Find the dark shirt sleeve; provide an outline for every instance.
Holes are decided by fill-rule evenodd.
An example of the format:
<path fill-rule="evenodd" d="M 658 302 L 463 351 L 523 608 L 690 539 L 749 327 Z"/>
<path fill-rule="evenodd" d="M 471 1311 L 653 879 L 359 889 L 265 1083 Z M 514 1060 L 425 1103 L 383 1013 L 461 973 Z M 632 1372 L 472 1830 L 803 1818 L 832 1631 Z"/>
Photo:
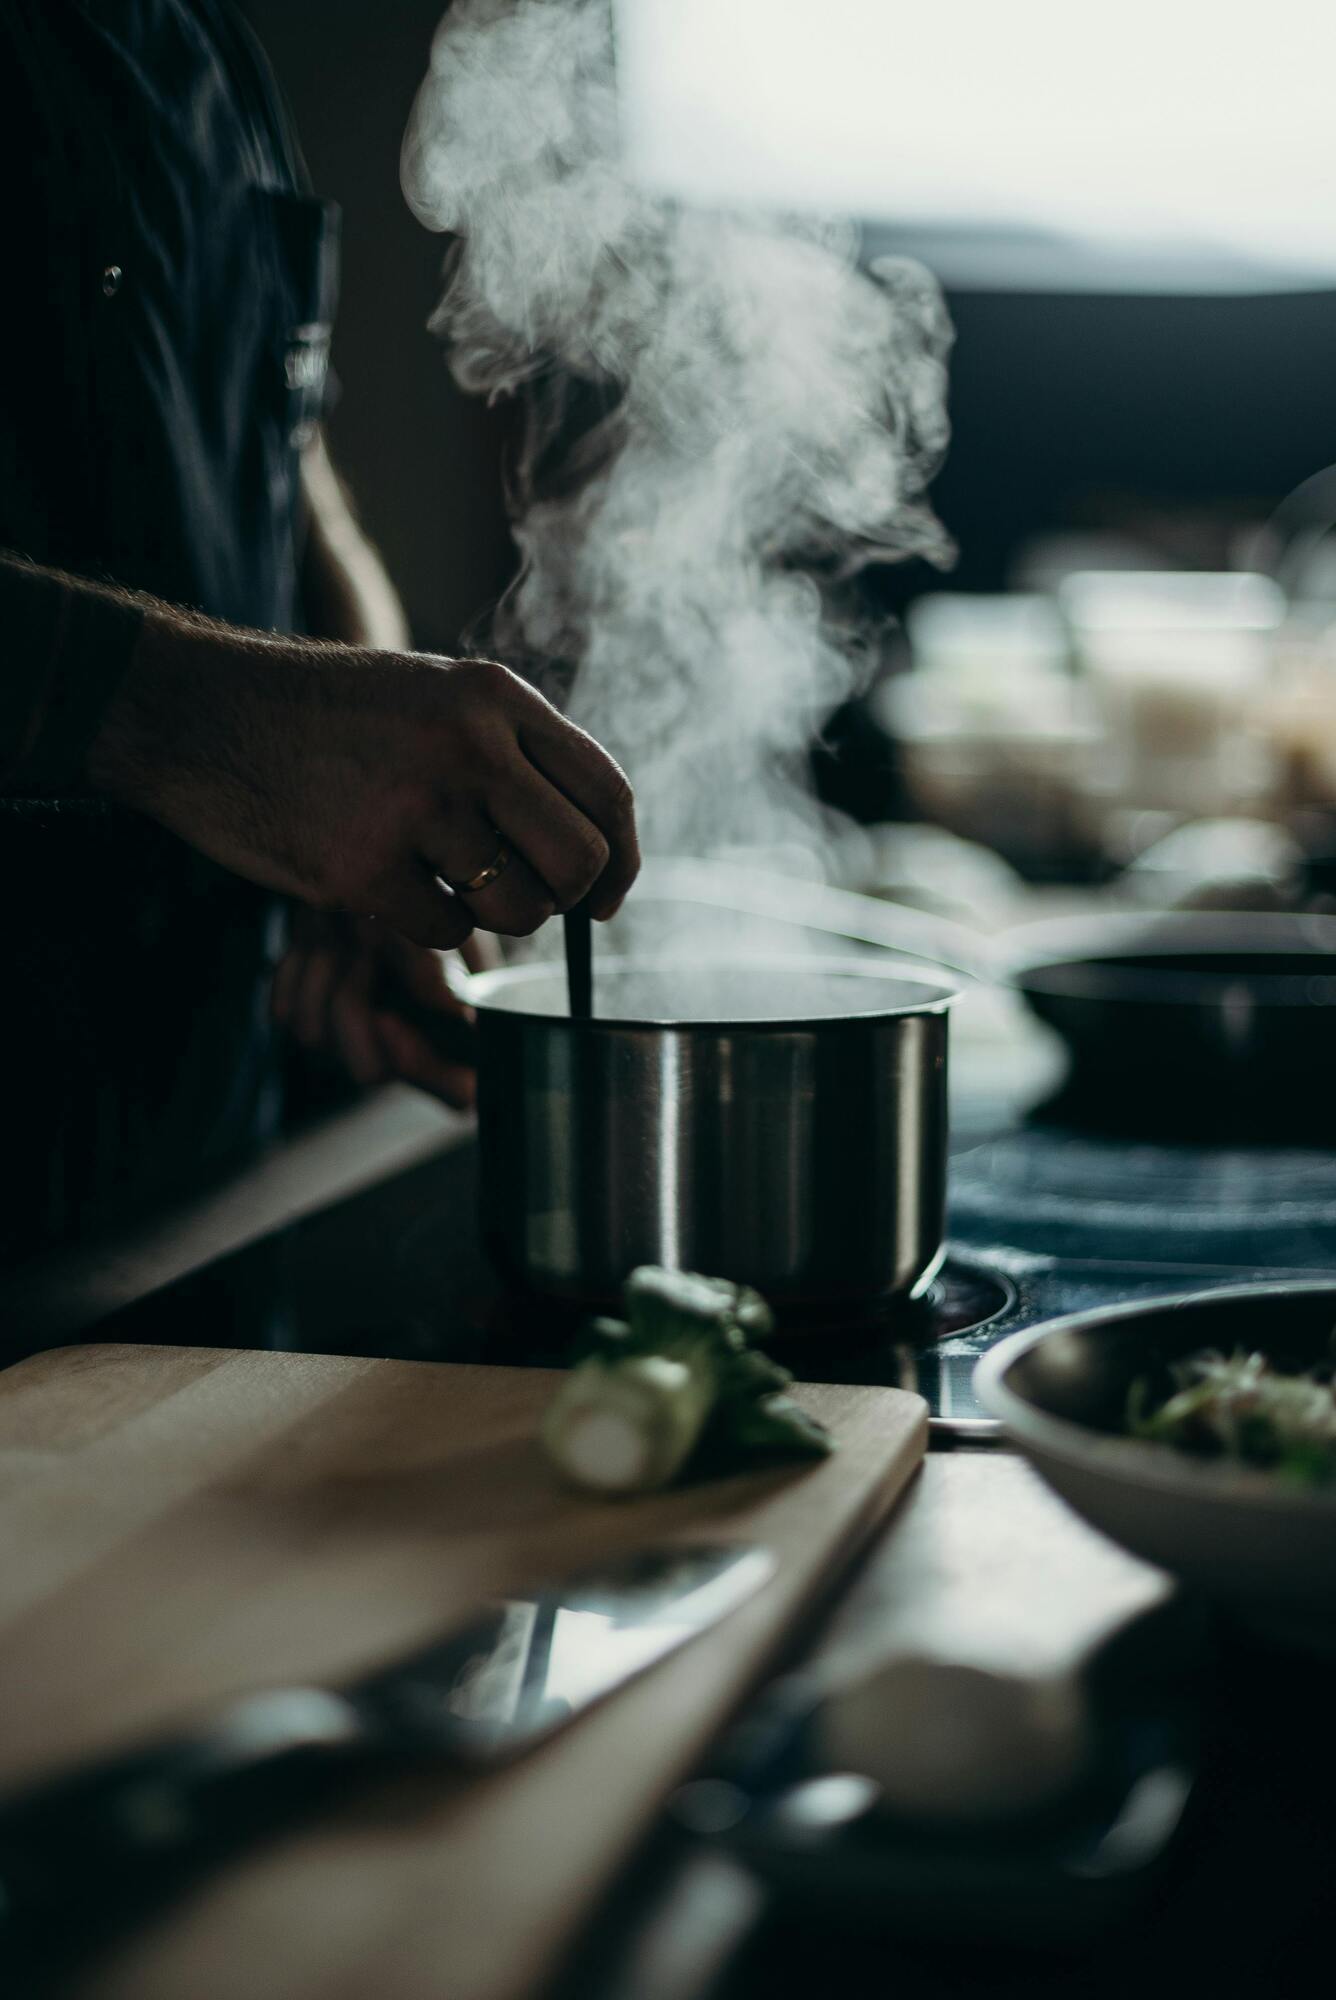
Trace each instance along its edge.
<path fill-rule="evenodd" d="M 130 599 L 37 568 L 18 557 L 0 554 L 0 794 L 21 799 L 86 793 L 85 760 L 107 706 L 129 664 L 143 619 L 142 609 Z"/>

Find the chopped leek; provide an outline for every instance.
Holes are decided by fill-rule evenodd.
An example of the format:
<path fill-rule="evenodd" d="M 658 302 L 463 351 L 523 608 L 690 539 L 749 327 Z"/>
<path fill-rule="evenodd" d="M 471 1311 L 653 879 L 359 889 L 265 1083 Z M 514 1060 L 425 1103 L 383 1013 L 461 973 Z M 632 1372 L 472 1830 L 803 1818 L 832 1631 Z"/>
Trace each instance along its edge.
<path fill-rule="evenodd" d="M 823 1456 L 832 1449 L 829 1434 L 785 1393 L 791 1374 L 747 1342 L 772 1330 L 770 1311 L 757 1293 L 732 1282 L 645 1266 L 632 1273 L 625 1288 L 626 1320 L 596 1319 L 589 1329 L 584 1356 L 566 1377 L 544 1419 L 541 1436 L 551 1460 L 577 1486 L 608 1495 L 641 1493 L 667 1486 L 684 1471 L 727 1472 L 760 1458 Z"/>
<path fill-rule="evenodd" d="M 1201 1455 L 1222 1457 L 1269 1470 L 1302 1484 L 1322 1484 L 1336 1479 L 1336 1386 L 1322 1375 L 1281 1373 L 1263 1354 L 1201 1352 L 1173 1369 L 1176 1391 L 1154 1408 L 1145 1378 L 1134 1383 L 1128 1405 L 1128 1427 L 1135 1436 Z"/>

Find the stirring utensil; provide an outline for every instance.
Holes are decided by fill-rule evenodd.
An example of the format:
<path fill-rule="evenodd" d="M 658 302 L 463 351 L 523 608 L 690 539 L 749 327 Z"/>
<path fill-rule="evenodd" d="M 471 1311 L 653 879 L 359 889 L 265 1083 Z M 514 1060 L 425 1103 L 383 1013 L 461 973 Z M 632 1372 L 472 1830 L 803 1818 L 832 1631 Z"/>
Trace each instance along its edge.
<path fill-rule="evenodd" d="M 592 928 L 588 908 L 583 903 L 565 914 L 563 918 L 569 1013 L 572 1019 L 591 1019 L 593 1014 Z"/>

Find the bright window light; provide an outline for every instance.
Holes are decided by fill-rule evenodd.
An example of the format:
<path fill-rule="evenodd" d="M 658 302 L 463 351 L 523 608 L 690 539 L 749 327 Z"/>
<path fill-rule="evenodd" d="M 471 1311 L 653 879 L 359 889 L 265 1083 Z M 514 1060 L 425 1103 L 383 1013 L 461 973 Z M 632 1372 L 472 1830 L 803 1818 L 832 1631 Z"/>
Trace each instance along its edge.
<path fill-rule="evenodd" d="M 640 179 L 689 199 L 808 206 L 903 223 L 1039 225 L 1102 239 L 1200 243 L 1328 273 L 1336 271 L 1336 0 L 1126 0 L 1098 8 L 1087 0 L 617 0 L 619 73 L 627 157 Z"/>

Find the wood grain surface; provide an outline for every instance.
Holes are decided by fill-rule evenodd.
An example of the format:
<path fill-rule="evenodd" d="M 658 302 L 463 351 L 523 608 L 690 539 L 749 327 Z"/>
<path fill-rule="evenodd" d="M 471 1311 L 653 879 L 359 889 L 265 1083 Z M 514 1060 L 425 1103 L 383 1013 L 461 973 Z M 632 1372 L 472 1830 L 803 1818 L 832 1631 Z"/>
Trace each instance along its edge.
<path fill-rule="evenodd" d="M 93 2000 L 511 2000 L 537 1991 L 677 1782 L 885 1515 L 921 1457 L 927 1428 L 919 1399 L 884 1388 L 804 1387 L 800 1400 L 835 1429 L 841 1449 L 817 1466 L 718 1481 L 622 1505 L 585 1502 L 556 1485 L 533 1440 L 555 1378 L 549 1372 L 252 1352 L 92 1345 L 48 1353 L 0 1375 L 0 1529 L 9 1558 L 0 1569 L 0 1783 L 7 1785 L 178 1721 L 243 1688 L 348 1676 L 422 1640 L 484 1598 L 647 1541 L 705 1534 L 764 1542 L 779 1557 L 779 1575 L 741 1611 L 509 1770 L 466 1780 L 431 1773 L 377 1794 L 351 1797 L 321 1823 L 251 1852 L 94 1970 L 79 1991 Z"/>

